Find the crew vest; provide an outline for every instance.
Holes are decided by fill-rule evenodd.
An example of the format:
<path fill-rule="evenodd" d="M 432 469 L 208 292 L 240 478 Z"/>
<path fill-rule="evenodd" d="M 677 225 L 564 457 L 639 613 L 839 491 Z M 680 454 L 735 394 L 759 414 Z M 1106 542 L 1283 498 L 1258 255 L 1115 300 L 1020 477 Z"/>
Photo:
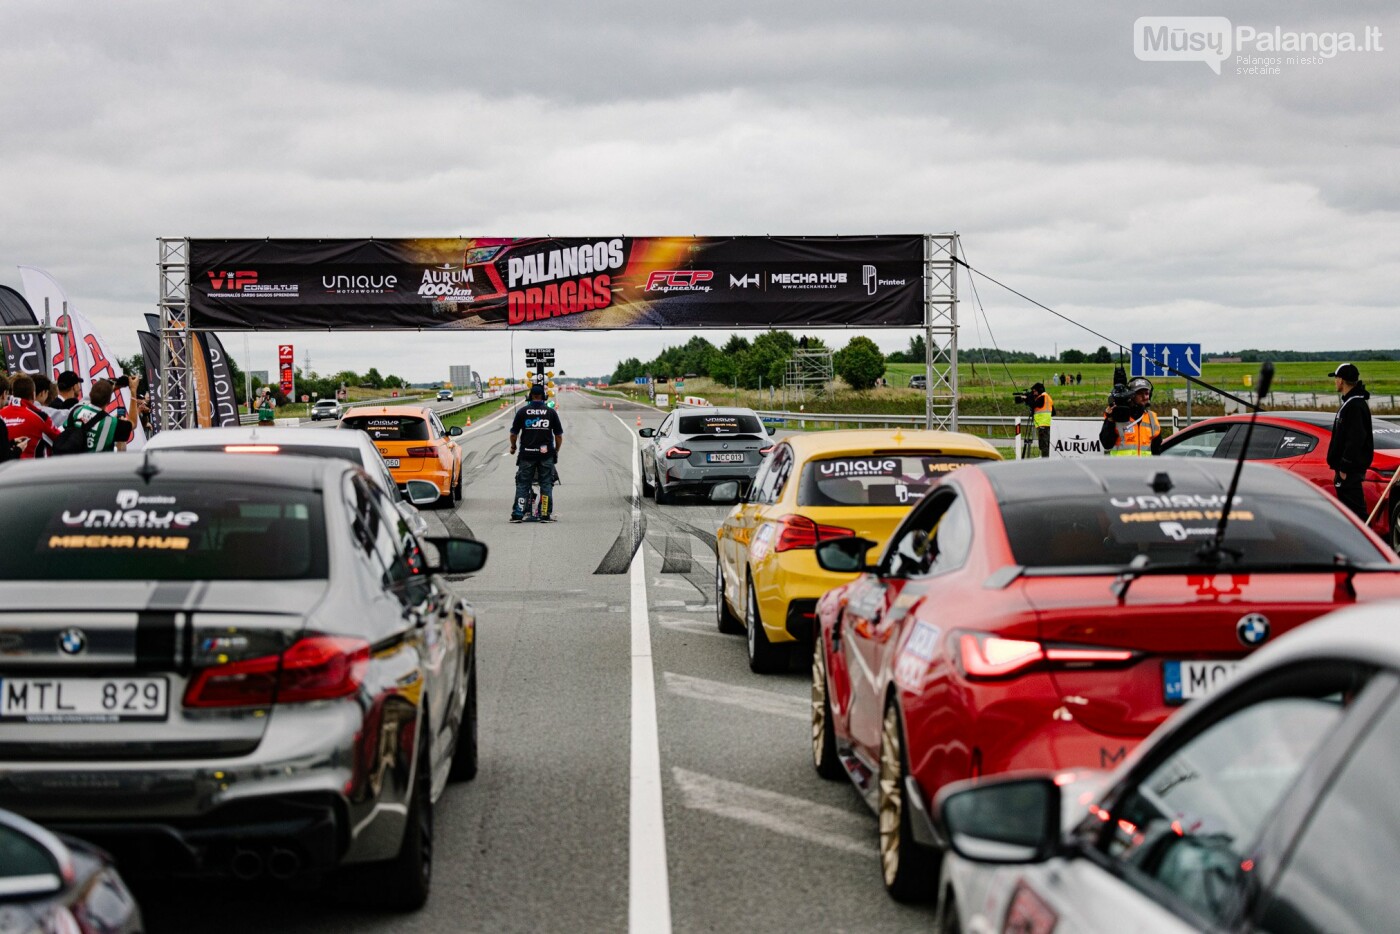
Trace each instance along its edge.
<path fill-rule="evenodd" d="M 1050 427 L 1053 407 L 1053 401 L 1048 393 L 1043 393 L 1040 398 L 1040 401 L 1034 412 L 1033 419 L 1034 424 L 1037 428 L 1046 427 Z"/>
<path fill-rule="evenodd" d="M 1148 410 L 1139 418 L 1128 423 L 1127 428 L 1119 429 L 1119 441 L 1110 452 L 1111 456 L 1152 456 L 1152 441 L 1160 432 L 1160 425 L 1154 412 Z"/>

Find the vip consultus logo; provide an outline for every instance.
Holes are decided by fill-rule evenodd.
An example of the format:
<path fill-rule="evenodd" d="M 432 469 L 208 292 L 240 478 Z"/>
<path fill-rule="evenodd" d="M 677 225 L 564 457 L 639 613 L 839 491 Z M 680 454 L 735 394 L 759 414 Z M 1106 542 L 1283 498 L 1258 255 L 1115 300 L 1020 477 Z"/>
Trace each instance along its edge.
<path fill-rule="evenodd" d="M 258 284 L 258 273 L 254 270 L 221 270 L 208 272 L 211 288 L 216 291 L 242 291 L 249 286 Z"/>

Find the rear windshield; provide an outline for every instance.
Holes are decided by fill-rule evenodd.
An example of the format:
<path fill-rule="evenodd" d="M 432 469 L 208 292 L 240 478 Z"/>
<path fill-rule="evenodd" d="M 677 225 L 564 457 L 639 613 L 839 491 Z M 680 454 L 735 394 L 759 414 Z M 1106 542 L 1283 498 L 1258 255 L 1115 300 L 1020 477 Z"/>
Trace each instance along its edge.
<path fill-rule="evenodd" d="M 1117 496 L 1108 495 L 1004 504 L 1003 514 L 1015 562 L 1027 567 L 1056 567 L 1127 564 L 1143 553 L 1152 565 L 1194 563 L 1196 549 L 1212 539 L 1225 498 L 1223 494 L 1174 493 L 1165 495 Z M 1333 504 L 1297 497 L 1241 495 L 1237 493 L 1223 544 L 1242 553 L 1238 564 L 1331 563 L 1338 554 L 1358 562 L 1376 562 L 1382 558 L 1367 538 L 1344 518 Z"/>
<path fill-rule="evenodd" d="M 348 461 L 360 466 L 365 466 L 359 448 L 300 445 L 285 443 L 251 442 L 164 448 L 160 450 L 180 451 L 219 452 L 268 455 L 275 454 L 335 459 Z"/>
<path fill-rule="evenodd" d="M 374 441 L 425 441 L 430 440 L 427 422 L 423 418 L 414 416 L 354 416 L 342 420 L 342 427 L 366 431 Z"/>
<path fill-rule="evenodd" d="M 758 418 L 754 415 L 742 414 L 708 414 L 706 415 L 687 415 L 679 417 L 678 432 L 683 435 L 704 435 L 725 436 L 737 434 L 762 434 L 764 431 Z"/>
<path fill-rule="evenodd" d="M 1400 449 L 1400 424 L 1377 418 L 1373 422 L 1373 446 L 1377 449 L 1393 450 Z"/>
<path fill-rule="evenodd" d="M 885 454 L 829 458 L 810 461 L 804 466 L 798 492 L 798 504 L 805 506 L 901 506 L 919 501 L 939 479 L 966 464 L 980 462 L 980 458 L 911 453 L 900 455 Z"/>
<path fill-rule="evenodd" d="M 317 492 L 225 483 L 156 483 L 140 487 L 101 481 L 76 485 L 42 484 L 8 491 L 3 534 L 0 538 L 0 580 L 269 580 L 324 579 L 328 576 L 327 545 L 321 497 Z"/>

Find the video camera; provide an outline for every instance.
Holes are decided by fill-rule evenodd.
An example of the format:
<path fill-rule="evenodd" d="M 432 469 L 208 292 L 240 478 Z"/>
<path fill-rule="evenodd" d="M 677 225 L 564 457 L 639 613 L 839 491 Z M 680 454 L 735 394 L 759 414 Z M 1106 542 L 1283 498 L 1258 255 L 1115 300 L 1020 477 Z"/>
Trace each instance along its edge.
<path fill-rule="evenodd" d="M 1024 391 L 1017 391 L 1013 392 L 1013 398 L 1016 403 L 1033 408 L 1039 403 L 1039 399 L 1043 394 L 1043 389 L 1037 389 L 1033 387 Z"/>

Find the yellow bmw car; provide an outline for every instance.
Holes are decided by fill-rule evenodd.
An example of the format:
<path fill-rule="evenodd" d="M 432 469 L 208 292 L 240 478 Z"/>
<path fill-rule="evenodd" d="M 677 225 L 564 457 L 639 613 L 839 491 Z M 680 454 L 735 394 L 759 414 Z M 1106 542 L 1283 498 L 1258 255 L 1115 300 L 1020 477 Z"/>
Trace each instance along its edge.
<path fill-rule="evenodd" d="M 816 601 L 829 589 L 849 580 L 849 576 L 821 570 L 814 555 L 817 542 L 854 534 L 883 544 L 899 522 L 941 477 L 965 464 L 1002 458 L 994 446 L 968 434 L 939 431 L 868 429 L 799 434 L 783 439 L 763 462 L 744 501 L 735 506 L 717 531 L 716 600 L 718 630 L 725 633 L 747 633 L 748 662 L 755 673 L 784 670 L 794 649 L 810 647 Z"/>

